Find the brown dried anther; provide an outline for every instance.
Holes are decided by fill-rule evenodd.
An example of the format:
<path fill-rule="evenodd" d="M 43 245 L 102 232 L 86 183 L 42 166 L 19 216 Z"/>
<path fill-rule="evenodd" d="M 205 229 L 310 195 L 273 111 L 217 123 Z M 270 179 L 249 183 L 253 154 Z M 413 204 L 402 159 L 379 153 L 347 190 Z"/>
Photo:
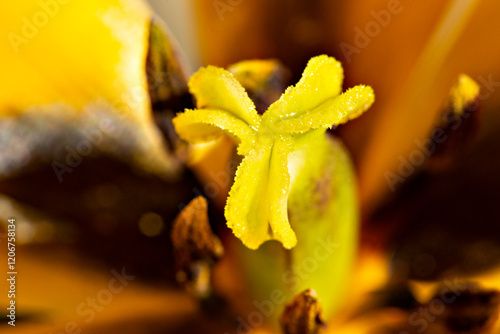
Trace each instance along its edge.
<path fill-rule="evenodd" d="M 296 296 L 293 301 L 287 304 L 281 318 L 281 325 L 284 334 L 313 334 L 320 333 L 318 332 L 327 325 L 324 322 L 321 318 L 321 306 L 317 298 L 316 292 L 312 289 L 308 289 Z"/>
<path fill-rule="evenodd" d="M 210 270 L 213 265 L 223 254 L 223 248 L 219 239 L 212 231 L 209 224 L 207 210 L 207 202 L 204 197 L 200 196 L 192 200 L 181 212 L 174 220 L 171 235 L 173 245 L 177 271 L 177 280 L 185 285 L 187 290 L 199 297 L 207 297 L 210 293 L 210 278 L 211 274 Z"/>

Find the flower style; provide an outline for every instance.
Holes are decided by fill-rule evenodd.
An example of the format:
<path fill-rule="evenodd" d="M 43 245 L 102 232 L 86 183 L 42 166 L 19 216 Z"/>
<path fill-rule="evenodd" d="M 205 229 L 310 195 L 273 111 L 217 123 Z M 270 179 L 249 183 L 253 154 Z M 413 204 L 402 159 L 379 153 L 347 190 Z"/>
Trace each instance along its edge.
<path fill-rule="evenodd" d="M 310 131 L 325 131 L 329 128 L 357 117 L 370 107 L 374 100 L 374 94 L 371 87 L 361 85 L 353 87 L 342 94 L 343 70 L 341 64 L 333 58 L 322 55 L 313 58 L 309 61 L 299 82 L 294 86 L 290 86 L 280 98 L 270 106 L 263 115 L 259 116 L 253 103 L 244 89 L 231 73 L 221 68 L 210 66 L 201 69 L 190 78 L 189 85 L 190 91 L 197 99 L 197 109 L 180 112 L 173 120 L 175 128 L 181 138 L 194 144 L 211 141 L 224 134 L 229 135 L 238 143 L 237 152 L 244 157 L 236 172 L 236 176 L 226 203 L 225 212 L 227 223 L 234 233 L 248 248 L 256 249 L 264 242 L 271 239 L 279 240 L 287 250 L 294 247 L 297 242 L 297 238 L 289 223 L 287 206 L 293 170 L 289 163 L 289 155 L 294 151 L 294 141 Z"/>

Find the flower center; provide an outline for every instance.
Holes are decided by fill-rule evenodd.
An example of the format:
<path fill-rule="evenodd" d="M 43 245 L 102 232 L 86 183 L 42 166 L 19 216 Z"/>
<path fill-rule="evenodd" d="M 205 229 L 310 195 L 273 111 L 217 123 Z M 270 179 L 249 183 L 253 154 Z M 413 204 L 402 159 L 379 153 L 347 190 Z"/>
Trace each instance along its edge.
<path fill-rule="evenodd" d="M 275 133 L 270 128 L 266 126 L 262 126 L 259 130 L 257 134 L 257 142 L 261 144 L 266 145 L 270 144 L 274 141 Z"/>

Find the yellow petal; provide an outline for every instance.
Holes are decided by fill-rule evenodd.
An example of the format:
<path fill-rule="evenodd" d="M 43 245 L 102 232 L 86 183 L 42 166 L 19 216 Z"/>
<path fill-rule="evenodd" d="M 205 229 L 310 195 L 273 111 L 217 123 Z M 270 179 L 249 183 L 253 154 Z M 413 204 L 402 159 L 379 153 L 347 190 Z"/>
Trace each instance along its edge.
<path fill-rule="evenodd" d="M 249 96 L 255 104 L 258 112 L 262 113 L 268 109 L 271 104 L 278 100 L 288 86 L 290 74 L 288 70 L 279 60 L 270 59 L 268 60 L 248 60 L 239 62 L 228 67 L 228 69 L 246 90 Z"/>
<path fill-rule="evenodd" d="M 308 112 L 279 121 L 274 124 L 274 129 L 281 133 L 303 133 L 312 129 L 325 128 L 329 128 L 335 125 L 344 123 L 359 116 L 373 104 L 375 96 L 372 87 L 360 85 L 352 88 L 348 90 L 340 96 L 330 99 Z"/>
<path fill-rule="evenodd" d="M 197 108 L 202 109 L 202 108 L 222 110 L 232 114 L 236 117 L 247 123 L 251 128 L 258 129 L 260 124 L 260 119 L 253 103 L 244 89 L 231 73 L 221 68 L 209 66 L 205 68 L 202 68 L 192 76 L 189 82 L 190 91 L 195 97 L 197 101 Z"/>
<path fill-rule="evenodd" d="M 212 141 L 224 134 L 226 134 L 236 139 L 236 141 L 242 143 L 238 147 L 238 153 L 242 155 L 248 154 L 253 146 L 255 139 L 255 133 L 244 121 L 230 113 L 221 110 L 207 109 L 197 109 L 193 110 L 187 110 L 183 113 L 180 113 L 172 120 L 176 131 L 182 139 L 192 143 L 200 143 Z"/>
<path fill-rule="evenodd" d="M 312 58 L 309 62 L 303 73 L 301 78 L 295 86 L 290 86 L 277 102 L 272 104 L 264 114 L 263 119 L 266 124 L 272 124 L 278 120 L 300 115 L 309 111 L 317 107 L 329 99 L 335 97 L 341 92 L 343 79 L 343 70 L 341 64 L 333 58 L 324 55 Z"/>
<path fill-rule="evenodd" d="M 288 156 L 291 152 L 292 144 L 291 136 L 281 136 L 275 140 L 272 151 L 270 163 L 268 194 L 270 208 L 269 213 L 269 221 L 271 226 L 273 238 L 281 242 L 286 249 L 291 249 L 296 245 L 297 239 L 295 234 L 290 225 L 288 218 L 288 198 L 290 187 L 290 177 L 288 169 Z"/>
<path fill-rule="evenodd" d="M 285 248 L 289 249 L 295 246 L 297 240 L 288 220 L 288 197 L 290 185 L 290 177 L 288 171 L 288 156 L 292 147 L 292 141 L 291 136 L 280 136 L 274 140 L 274 144 L 270 141 L 262 143 L 245 158 L 238 168 L 234 184 L 230 192 L 226 206 L 225 214 L 228 226 L 232 229 L 234 234 L 250 249 L 256 249 L 264 242 L 270 239 L 279 240 Z"/>
<path fill-rule="evenodd" d="M 267 196 L 269 173 L 269 167 L 272 144 L 261 144 L 256 149 L 252 150 L 248 156 L 244 158 L 237 170 L 234 183 L 229 194 L 225 209 L 225 215 L 228 227 L 232 229 L 233 233 L 242 241 L 244 245 L 251 249 L 256 249 L 264 242 L 272 238 L 269 232 L 268 215 L 268 205 L 269 199 Z"/>

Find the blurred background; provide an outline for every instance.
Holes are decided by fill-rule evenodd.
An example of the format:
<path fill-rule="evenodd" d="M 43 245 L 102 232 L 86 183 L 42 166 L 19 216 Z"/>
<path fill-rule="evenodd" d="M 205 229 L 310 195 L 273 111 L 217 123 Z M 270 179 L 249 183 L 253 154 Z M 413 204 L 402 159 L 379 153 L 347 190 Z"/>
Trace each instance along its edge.
<path fill-rule="evenodd" d="M 345 71 L 344 89 L 361 83 L 374 87 L 376 104 L 363 116 L 331 132 L 342 139 L 351 155 L 357 177 L 360 211 L 359 250 L 344 306 L 327 330 L 350 333 L 421 333 L 420 328 L 436 333 L 467 332 L 462 327 L 436 325 L 453 321 L 453 314 L 470 321 L 466 326 L 470 333 L 496 332 L 500 283 L 500 195 L 500 2 L 493 0 L 400 1 L 394 0 L 345 1 L 255 0 L 148 0 L 152 9 L 169 26 L 166 41 L 138 36 L 137 52 L 124 48 L 107 54 L 140 56 L 169 79 L 154 87 L 154 76 L 148 75 L 149 97 L 137 99 L 146 116 L 121 120 L 111 108 L 112 138 L 67 171 L 51 164 L 60 157 L 67 158 L 67 146 L 74 148 L 96 127 L 105 132 L 102 122 L 107 107 L 93 106 L 81 120 L 65 109 L 51 119 L 43 108 L 32 114 L 16 115 L 14 99 L 25 100 L 48 80 L 64 87 L 62 95 L 70 96 L 73 84 L 94 97 L 121 100 L 121 93 L 101 93 L 100 83 L 82 84 L 89 75 L 108 77 L 100 67 L 115 63 L 111 56 L 98 63 L 106 40 L 93 49 L 91 29 L 74 29 L 83 46 L 61 39 L 60 49 L 44 49 L 43 43 L 53 43 L 71 16 L 49 33 L 50 26 L 26 46 L 45 50 L 41 56 L 14 55 L 2 64 L 9 80 L 19 74 L 24 80 L 4 82 L 0 115 L 0 220 L 0 246 L 4 249 L 8 217 L 17 221 L 18 303 L 16 328 L 9 327 L 4 318 L 0 324 L 1 333 L 138 333 L 189 333 L 202 330 L 208 333 L 238 332 L 238 322 L 227 321 L 227 304 L 211 300 L 206 306 L 178 286 L 170 236 L 171 224 L 183 206 L 199 194 L 208 197 L 211 228 L 225 241 L 231 236 L 224 226 L 223 205 L 230 183 L 219 181 L 215 172 L 234 155 L 232 145 L 220 142 L 215 157 L 184 165 L 187 146 L 178 139 L 172 129 L 171 118 L 185 107 L 193 107 L 186 85 L 187 78 L 200 67 L 208 64 L 224 67 L 246 59 L 276 59 L 290 71 L 276 85 L 283 88 L 298 81 L 309 58 L 324 53 L 339 59 Z M 458 126 L 445 134 L 458 144 L 446 150 L 446 164 L 433 158 L 431 135 L 450 106 L 450 91 L 462 72 L 474 80 L 480 88 L 472 107 L 473 116 L 461 118 Z M 469 299 L 450 305 L 426 318 L 411 316 L 420 307 L 431 307 L 434 292 L 457 280 L 475 287 L 461 290 Z M 236 294 L 245 289 L 234 283 L 238 276 L 226 264 L 216 276 Z M 71 80 L 54 78 L 53 66 L 66 61 Z M 21 59 L 45 70 L 32 79 L 28 67 L 11 59 Z M 0 307 L 6 309 L 8 285 L 4 279 L 0 285 Z M 7 89 L 15 84 L 32 87 L 16 95 Z M 167 58 L 170 63 L 155 66 L 155 51 Z M 17 18 L 32 12 L 36 4 L 9 16 Z M 207 184 L 219 184 L 217 195 L 207 195 Z M 87 61 L 90 65 L 77 72 L 71 68 Z M 77 13 L 79 4 L 75 0 L 66 7 Z M 0 251 L 0 262 L 7 264 L 7 251 Z M 143 13 L 140 6 L 125 13 Z M 72 60 L 88 53 L 88 60 Z M 91 1 L 89 12 L 100 6 Z M 160 43 L 167 55 L 154 48 Z M 64 44 L 73 51 L 66 56 Z M 166 84 L 169 94 L 160 90 Z"/>

